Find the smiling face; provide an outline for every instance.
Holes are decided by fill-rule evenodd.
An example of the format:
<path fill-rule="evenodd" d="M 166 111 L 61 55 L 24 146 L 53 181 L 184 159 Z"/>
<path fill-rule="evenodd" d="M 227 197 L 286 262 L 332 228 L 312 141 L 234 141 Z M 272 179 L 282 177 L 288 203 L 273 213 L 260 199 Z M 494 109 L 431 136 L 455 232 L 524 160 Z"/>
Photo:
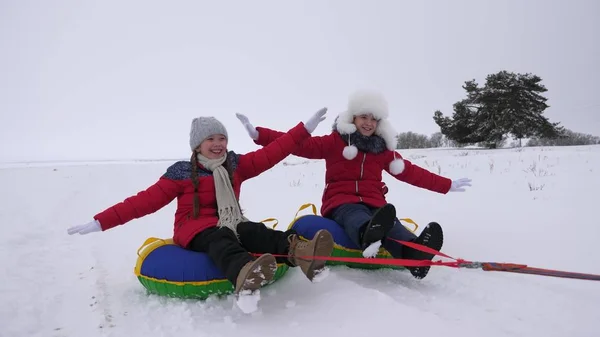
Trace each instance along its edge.
<path fill-rule="evenodd" d="M 373 135 L 377 127 L 378 123 L 377 119 L 374 118 L 372 114 L 362 114 L 354 117 L 354 121 L 353 122 L 357 129 L 361 134 L 365 136 L 369 136 Z"/>
<path fill-rule="evenodd" d="M 221 134 L 216 134 L 208 137 L 201 143 L 197 150 L 200 154 L 209 159 L 217 159 L 227 154 L 227 146 L 228 142 L 226 137 Z"/>

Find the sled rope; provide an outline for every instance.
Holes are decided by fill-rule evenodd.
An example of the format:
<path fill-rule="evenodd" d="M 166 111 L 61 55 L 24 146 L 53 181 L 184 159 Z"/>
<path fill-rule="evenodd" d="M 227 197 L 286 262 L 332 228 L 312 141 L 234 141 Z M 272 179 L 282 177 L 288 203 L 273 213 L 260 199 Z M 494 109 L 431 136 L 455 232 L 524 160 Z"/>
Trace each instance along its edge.
<path fill-rule="evenodd" d="M 326 256 L 296 256 L 297 259 L 336 261 L 351 263 L 378 265 L 413 267 L 438 266 L 443 266 L 455 268 L 480 269 L 484 271 L 494 271 L 518 273 L 544 276 L 587 280 L 600 281 L 600 275 L 539 268 L 531 267 L 524 264 L 470 261 L 462 259 L 458 259 L 436 250 L 420 244 L 388 238 L 411 248 L 453 260 L 454 261 L 415 260 L 391 258 L 340 257 Z M 290 255 L 280 254 L 271 254 L 275 257 L 290 257 Z M 262 255 L 253 253 L 252 255 L 257 256 Z"/>
<path fill-rule="evenodd" d="M 490 262 L 480 262 L 468 261 L 460 259 L 456 259 L 443 253 L 422 245 L 411 242 L 402 241 L 393 239 L 390 239 L 415 249 L 449 258 L 455 260 L 460 268 L 481 269 L 485 271 L 495 271 L 519 273 L 555 277 L 600 281 L 600 275 L 584 273 L 572 272 L 558 270 L 530 267 L 525 264 Z"/>

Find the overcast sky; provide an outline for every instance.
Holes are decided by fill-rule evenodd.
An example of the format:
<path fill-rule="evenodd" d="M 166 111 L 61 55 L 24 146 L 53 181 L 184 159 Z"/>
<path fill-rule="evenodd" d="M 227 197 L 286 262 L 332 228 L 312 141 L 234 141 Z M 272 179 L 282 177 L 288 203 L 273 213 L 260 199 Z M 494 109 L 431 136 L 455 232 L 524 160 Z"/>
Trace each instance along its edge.
<path fill-rule="evenodd" d="M 230 149 L 243 153 L 256 148 L 235 116 L 236 111 L 246 114 L 253 124 L 286 130 L 324 106 L 329 107 L 328 119 L 317 128 L 315 135 L 329 134 L 334 117 L 344 108 L 348 94 L 359 87 L 381 90 L 389 100 L 392 120 L 397 130 L 430 134 L 440 130 L 431 118 L 437 109 L 451 116 L 453 103 L 466 97 L 461 85 L 471 78 L 483 83 L 486 75 L 503 70 L 541 75 L 550 107 L 545 115 L 575 131 L 600 135 L 599 0 L 582 1 L 483 1 L 315 0 L 293 1 L 198 1 L 58 1 L 0 0 L 0 161 L 120 159 L 139 158 L 188 158 L 190 151 L 188 143 L 190 121 L 197 116 L 216 116 L 225 124 L 230 135 Z"/>

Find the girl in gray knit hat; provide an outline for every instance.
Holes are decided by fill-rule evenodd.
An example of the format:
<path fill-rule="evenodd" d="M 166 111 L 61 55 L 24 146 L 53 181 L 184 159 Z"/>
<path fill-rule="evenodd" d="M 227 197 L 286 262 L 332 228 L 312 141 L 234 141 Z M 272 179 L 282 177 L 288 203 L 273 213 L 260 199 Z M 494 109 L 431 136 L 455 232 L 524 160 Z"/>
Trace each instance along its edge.
<path fill-rule="evenodd" d="M 156 212 L 177 198 L 177 208 L 175 215 L 173 241 L 184 248 L 208 254 L 217 266 L 234 286 L 236 295 L 251 293 L 272 280 L 277 267 L 277 262 L 300 268 L 309 280 L 313 281 L 314 277 L 325 270 L 325 260 L 311 260 L 311 256 L 330 256 L 333 249 L 333 240 L 331 234 L 324 230 L 317 232 L 311 241 L 301 241 L 294 230 L 281 231 L 268 228 L 264 224 L 250 221 L 243 215 L 238 202 L 242 183 L 268 170 L 299 148 L 303 141 L 308 139 L 319 123 L 324 120 L 327 109 L 323 108 L 305 122 L 298 124 L 273 143 L 259 150 L 241 155 L 228 150 L 228 133 L 223 124 L 213 117 L 200 117 L 192 119 L 189 142 L 191 153 L 190 161 L 179 161 L 170 166 L 155 184 L 143 191 L 95 215 L 94 220 L 86 224 L 75 226 L 68 229 L 69 234 L 86 234 L 110 229 L 134 219 Z M 249 253 L 262 253 L 257 259 Z M 271 254 L 286 256 L 276 258 Z"/>

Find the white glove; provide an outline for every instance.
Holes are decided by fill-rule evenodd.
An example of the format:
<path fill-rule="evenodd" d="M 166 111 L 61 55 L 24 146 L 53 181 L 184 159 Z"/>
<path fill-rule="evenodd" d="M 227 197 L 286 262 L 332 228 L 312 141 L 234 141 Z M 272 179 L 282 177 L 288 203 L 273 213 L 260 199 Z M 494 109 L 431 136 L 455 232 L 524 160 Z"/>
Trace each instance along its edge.
<path fill-rule="evenodd" d="M 325 120 L 326 117 L 323 116 L 327 113 L 327 108 L 323 108 L 318 111 L 309 119 L 304 123 L 304 125 L 306 129 L 309 133 L 312 133 L 316 128 L 321 121 Z"/>
<path fill-rule="evenodd" d="M 67 230 L 68 234 L 71 235 L 78 233 L 78 234 L 82 235 L 94 232 L 100 231 L 102 230 L 100 224 L 97 220 L 95 220 L 85 224 L 79 225 L 71 227 Z"/>
<path fill-rule="evenodd" d="M 249 135 L 253 140 L 257 140 L 259 136 L 259 134 L 255 127 L 250 123 L 248 118 L 244 115 L 242 114 L 236 113 L 237 118 L 238 118 L 246 129 Z"/>
<path fill-rule="evenodd" d="M 462 178 L 457 180 L 452 181 L 451 187 L 449 191 L 452 192 L 461 192 L 465 191 L 465 189 L 461 187 L 470 186 L 471 186 L 471 179 L 467 178 Z"/>

